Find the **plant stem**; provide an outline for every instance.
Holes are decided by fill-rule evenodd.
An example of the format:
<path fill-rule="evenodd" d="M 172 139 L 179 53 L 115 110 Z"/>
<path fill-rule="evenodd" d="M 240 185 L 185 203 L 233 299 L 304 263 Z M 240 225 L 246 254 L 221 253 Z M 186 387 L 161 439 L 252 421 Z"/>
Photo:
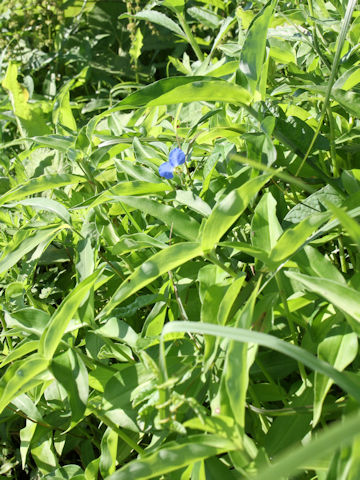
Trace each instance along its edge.
<path fill-rule="evenodd" d="M 89 408 L 94 414 L 97 417 L 106 425 L 112 429 L 119 437 L 140 455 L 144 454 L 144 450 L 130 437 L 107 417 L 100 412 L 94 405 L 88 404 Z"/>
<path fill-rule="evenodd" d="M 329 80 L 322 110 L 318 125 L 314 135 L 306 153 L 295 175 L 298 176 L 311 152 L 317 138 L 320 132 L 323 123 L 330 98 L 333 85 L 334 84 L 337 71 L 340 60 L 341 51 L 345 41 L 347 32 L 349 28 L 353 12 L 357 3 L 357 0 L 349 0 L 346 11 L 341 30 L 338 38 L 337 47 L 333 63 Z"/>
<path fill-rule="evenodd" d="M 218 259 L 214 253 L 213 252 L 206 255 L 205 254 L 205 258 L 206 258 L 213 263 L 218 266 L 223 270 L 233 277 L 236 278 L 237 276 L 236 272 L 230 267 L 227 267 L 222 261 Z"/>
<path fill-rule="evenodd" d="M 194 51 L 198 59 L 198 60 L 202 62 L 204 58 L 199 46 L 196 41 L 189 26 L 186 21 L 184 16 L 178 12 L 177 13 L 177 17 L 181 26 L 183 29 L 185 33 L 187 39 Z"/>
<path fill-rule="evenodd" d="M 289 325 L 290 330 L 294 345 L 298 345 L 297 335 L 291 313 L 288 305 L 286 296 L 281 276 L 281 272 L 278 272 L 275 277 L 284 308 Z M 298 362 L 299 371 L 302 378 L 305 383 L 307 377 L 303 363 Z"/>

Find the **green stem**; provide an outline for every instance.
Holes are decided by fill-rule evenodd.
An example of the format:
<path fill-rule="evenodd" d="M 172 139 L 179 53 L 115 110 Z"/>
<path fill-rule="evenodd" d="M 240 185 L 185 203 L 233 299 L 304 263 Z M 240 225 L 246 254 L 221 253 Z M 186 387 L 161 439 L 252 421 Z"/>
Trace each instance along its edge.
<path fill-rule="evenodd" d="M 288 322 L 294 345 L 298 345 L 297 336 L 292 315 L 289 308 L 281 276 L 281 272 L 278 272 L 275 276 L 281 298 Z M 306 378 L 307 378 L 304 366 L 302 363 L 298 362 L 299 371 L 302 378 L 305 383 Z"/>
<path fill-rule="evenodd" d="M 186 21 L 184 16 L 178 12 L 177 13 L 177 17 L 180 24 L 182 28 L 183 29 L 187 39 L 194 51 L 198 59 L 202 62 L 204 58 L 199 46 L 196 41 L 189 26 Z"/>
<path fill-rule="evenodd" d="M 168 378 L 167 366 L 166 365 L 165 342 L 161 336 L 159 347 L 159 364 L 160 368 L 159 370 L 160 382 L 162 385 L 167 382 Z M 167 404 L 169 396 L 168 388 L 165 386 L 161 387 L 163 388 L 159 388 L 159 405 L 161 405 L 159 412 L 160 420 L 165 420 L 168 416 L 169 413 Z"/>
<path fill-rule="evenodd" d="M 223 270 L 233 277 L 236 278 L 237 276 L 236 272 L 230 267 L 228 267 L 220 260 L 216 257 L 215 253 L 212 252 L 206 255 L 205 254 L 205 258 L 209 260 L 211 262 L 218 266 Z"/>
<path fill-rule="evenodd" d="M 340 260 L 341 270 L 343 273 L 347 273 L 347 263 L 345 257 L 343 242 L 343 240 L 341 236 L 339 236 L 338 241 L 339 250 L 339 254 Z"/>
<path fill-rule="evenodd" d="M 139 454 L 142 455 L 145 453 L 143 449 L 130 437 L 108 418 L 104 415 L 98 410 L 93 405 L 89 404 L 89 408 L 94 414 L 98 418 L 106 425 L 112 429 L 120 438 Z"/>
<path fill-rule="evenodd" d="M 339 177 L 340 173 L 339 174 L 339 169 L 337 163 L 336 156 L 335 135 L 335 124 L 331 108 L 330 109 L 330 105 L 327 109 L 327 116 L 329 121 L 330 131 L 330 148 L 331 160 L 333 167 L 333 176 L 335 177 Z"/>
<path fill-rule="evenodd" d="M 324 102 L 320 118 L 318 124 L 317 128 L 307 151 L 300 166 L 296 172 L 296 176 L 298 176 L 312 150 L 312 149 L 319 134 L 323 123 L 330 98 L 333 85 L 334 84 L 343 45 L 345 41 L 347 32 L 349 28 L 353 12 L 356 6 L 357 0 L 349 0 L 346 11 L 341 30 L 338 38 L 337 47 L 334 59 L 328 84 Z"/>
<path fill-rule="evenodd" d="M 4 316 L 2 310 L 0 313 L 0 322 L 2 326 L 3 332 L 4 333 L 8 332 L 7 331 L 7 328 Z M 13 349 L 12 338 L 9 336 L 5 336 L 5 340 L 10 351 Z"/>
<path fill-rule="evenodd" d="M 248 387 L 248 390 L 251 397 L 253 401 L 254 405 L 255 412 L 259 414 L 260 416 L 260 421 L 265 432 L 266 434 L 270 428 L 270 423 L 266 417 L 266 416 L 262 414 L 261 410 L 262 410 L 260 401 L 258 399 L 253 387 L 251 383 L 250 383 Z M 249 408 L 247 404 L 246 407 L 248 407 Z"/>

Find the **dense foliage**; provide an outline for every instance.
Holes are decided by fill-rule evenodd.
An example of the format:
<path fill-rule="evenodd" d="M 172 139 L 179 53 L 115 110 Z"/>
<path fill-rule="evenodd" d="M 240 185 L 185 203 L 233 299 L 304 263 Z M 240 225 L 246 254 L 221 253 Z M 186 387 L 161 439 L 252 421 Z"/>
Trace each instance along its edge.
<path fill-rule="evenodd" d="M 115 480 L 310 479 L 359 479 L 360 466 L 360 364 L 358 342 L 360 315 L 360 168 L 360 14 L 357 0 L 268 1 L 204 0 L 87 0 L 8 0 L 0 5 L 0 251 L 1 378 L 0 383 L 0 476 L 7 478 L 94 480 L 100 478 Z"/>

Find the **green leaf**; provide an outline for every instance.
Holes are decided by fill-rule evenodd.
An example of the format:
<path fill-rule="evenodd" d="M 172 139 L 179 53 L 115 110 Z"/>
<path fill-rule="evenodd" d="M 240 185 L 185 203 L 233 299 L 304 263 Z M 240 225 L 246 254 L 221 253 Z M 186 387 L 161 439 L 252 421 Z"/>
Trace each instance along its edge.
<path fill-rule="evenodd" d="M 203 216 L 207 217 L 211 214 L 211 209 L 209 205 L 205 202 L 197 195 L 190 191 L 177 190 L 173 193 L 175 193 L 174 200 L 180 204 L 186 206 L 192 210 L 202 215 Z M 170 194 L 169 197 L 172 198 L 173 194 Z"/>
<path fill-rule="evenodd" d="M 306 218 L 318 213 L 320 213 L 326 209 L 326 202 L 329 201 L 339 207 L 343 201 L 341 196 L 331 185 L 327 185 L 320 189 L 293 207 L 286 215 L 283 221 L 283 226 L 287 228 L 299 223 Z"/>
<path fill-rule="evenodd" d="M 317 278 L 291 271 L 285 271 L 285 275 L 291 279 L 300 282 L 308 290 L 321 296 L 338 308 L 349 315 L 358 322 L 360 322 L 360 304 L 359 293 L 355 290 L 337 281 L 326 279 L 328 278 Z"/>
<path fill-rule="evenodd" d="M 145 286 L 149 284 L 158 277 L 196 257 L 202 254 L 201 246 L 197 243 L 186 242 L 173 245 L 155 254 L 147 260 L 139 267 L 121 284 L 102 311 L 100 315 L 105 316 L 109 314 L 115 307 Z"/>
<path fill-rule="evenodd" d="M 138 19 L 147 21 L 151 23 L 154 23 L 166 28 L 171 31 L 175 33 L 183 38 L 186 38 L 185 34 L 182 29 L 178 26 L 179 25 L 163 13 L 152 10 L 143 10 L 134 15 L 130 15 L 126 14 L 120 16 L 120 18 L 132 17 Z"/>
<path fill-rule="evenodd" d="M 42 310 L 30 307 L 26 307 L 6 315 L 6 321 L 8 326 L 18 328 L 16 327 L 20 327 L 21 331 L 26 332 L 30 334 L 34 334 L 39 337 L 40 337 L 50 318 L 50 315 L 46 312 Z"/>
<path fill-rule="evenodd" d="M 47 369 L 48 365 L 48 360 L 41 355 L 36 353 L 14 363 L 6 372 L 1 381 L 1 387 L 2 393 L 0 399 L 0 414 L 10 402 L 18 396 L 34 386 L 39 382 L 35 378 Z"/>
<path fill-rule="evenodd" d="M 234 249 L 247 254 L 255 258 L 260 260 L 264 263 L 267 264 L 269 257 L 269 253 L 259 248 L 254 247 L 248 244 L 241 242 L 221 242 L 217 245 Z"/>
<path fill-rule="evenodd" d="M 300 270 L 304 273 L 311 276 L 316 277 L 321 277 L 336 281 L 345 284 L 345 279 L 339 271 L 329 259 L 321 254 L 318 250 L 314 248 L 309 245 L 307 245 L 300 251 L 295 254 L 292 258 L 298 265 Z"/>
<path fill-rule="evenodd" d="M 305 411 L 300 414 L 288 416 L 280 416 L 274 419 L 264 440 L 264 445 L 269 456 L 273 458 L 280 454 L 280 452 L 295 443 L 299 444 L 311 429 L 311 412 L 305 409 Z M 307 405 L 311 405 L 313 401 L 313 387 L 308 380 L 307 385 L 302 383 L 291 398 L 289 405 L 294 409 L 303 407 Z"/>
<path fill-rule="evenodd" d="M 22 465 L 22 468 L 25 469 L 26 461 L 27 454 L 30 447 L 30 443 L 33 436 L 37 427 L 37 424 L 30 421 L 31 420 L 26 420 L 26 426 L 20 430 L 20 453 Z"/>
<path fill-rule="evenodd" d="M 75 141 L 75 137 L 56 134 L 50 134 L 52 135 L 40 136 L 35 136 L 30 138 L 29 140 L 33 141 L 39 145 L 39 146 L 46 147 L 62 152 L 68 152 L 69 148 L 73 146 Z"/>
<path fill-rule="evenodd" d="M 135 346 L 138 339 L 138 334 L 124 321 L 119 318 L 111 317 L 106 322 L 106 323 L 99 328 L 94 331 L 102 337 L 111 338 L 119 340 L 131 346 Z"/>
<path fill-rule="evenodd" d="M 53 122 L 58 128 L 59 133 L 68 133 L 67 129 L 71 130 L 76 132 L 77 128 L 76 122 L 74 117 L 72 111 L 70 103 L 70 90 L 74 83 L 75 83 L 75 79 L 72 79 L 64 85 L 55 99 L 53 112 L 52 117 Z"/>
<path fill-rule="evenodd" d="M 11 404 L 21 411 L 31 419 L 40 423 L 44 421 L 43 417 L 33 401 L 29 396 L 24 393 L 11 400 Z"/>
<path fill-rule="evenodd" d="M 150 195 L 156 193 L 161 193 L 173 189 L 167 183 L 152 183 L 140 181 L 131 181 L 129 182 L 122 182 L 109 189 L 104 191 L 97 196 L 93 197 L 79 205 L 75 208 L 85 208 L 83 207 L 93 208 L 98 205 L 111 201 L 115 202 L 119 199 L 119 195 L 123 196 L 142 195 Z"/>
<path fill-rule="evenodd" d="M 198 278 L 200 283 L 199 294 L 201 302 L 200 321 L 206 321 L 210 323 L 217 323 L 218 312 L 220 303 L 227 289 L 226 280 L 223 279 L 224 275 L 224 272 L 214 265 L 205 265 L 199 272 Z M 216 338 L 209 336 L 210 337 L 205 336 L 205 345 L 203 359 L 204 368 L 203 369 L 205 373 L 214 362 L 217 353 Z"/>
<path fill-rule="evenodd" d="M 33 178 L 9 191 L 0 197 L 0 206 L 6 203 L 20 200 L 30 195 L 52 189 L 68 185 L 81 183 L 86 181 L 86 178 L 80 176 L 68 174 L 55 174 L 51 175 L 45 175 L 35 178 Z"/>
<path fill-rule="evenodd" d="M 164 445 L 152 454 L 145 455 L 127 464 L 108 478 L 107 476 L 105 480 L 144 480 L 160 476 L 186 466 L 194 462 L 223 453 L 236 448 L 231 440 L 220 436 L 212 435 L 193 435 L 184 439 L 180 438 L 175 442 L 170 442 Z"/>
<path fill-rule="evenodd" d="M 288 258 L 300 248 L 306 241 L 310 235 L 328 219 L 329 215 L 325 212 L 324 214 L 319 214 L 306 218 L 293 228 L 286 230 L 278 240 L 276 244 L 272 249 L 270 253 L 268 262 L 273 268 L 277 266 L 282 262 Z"/>
<path fill-rule="evenodd" d="M 220 303 L 217 316 L 217 323 L 221 325 L 225 325 L 231 311 L 231 309 L 244 283 L 246 279 L 246 275 L 244 273 L 240 273 L 238 277 L 232 281 L 231 285 L 228 288 Z"/>
<path fill-rule="evenodd" d="M 356 383 L 349 377 L 344 375 L 327 363 L 320 360 L 304 349 L 279 339 L 276 337 L 263 333 L 240 328 L 216 325 L 206 323 L 182 321 L 173 321 L 164 326 L 161 337 L 161 343 L 165 342 L 165 337 L 168 333 L 181 332 L 187 332 L 218 336 L 245 343 L 252 343 L 272 349 L 292 358 L 313 370 L 331 378 L 338 385 L 360 402 L 360 394 L 357 381 Z M 166 362 L 161 353 L 161 363 L 163 369 Z"/>
<path fill-rule="evenodd" d="M 254 480 L 279 480 L 279 478 L 288 478 L 300 468 L 304 468 L 316 460 L 326 457 L 331 453 L 335 452 L 339 447 L 349 445 L 359 432 L 360 426 L 360 416 L 358 412 L 349 416 L 335 423 L 314 437 L 302 447 L 297 446 L 295 448 L 285 452 L 276 462 L 269 466 L 263 468 L 254 478 Z"/>
<path fill-rule="evenodd" d="M 163 0 L 163 5 L 172 10 L 179 13 L 182 13 L 184 9 L 185 1 L 186 0 Z"/>
<path fill-rule="evenodd" d="M 180 103 L 186 103 L 199 101 L 218 102 L 225 102 L 235 104 L 241 104 L 248 105 L 250 102 L 250 95 L 243 87 L 227 82 L 223 80 L 204 77 L 200 77 L 199 80 L 174 88 L 170 91 L 162 94 L 158 97 L 151 100 L 147 103 L 147 106 L 153 106 L 168 105 Z M 197 78 L 195 77 L 187 77 L 190 78 Z"/>
<path fill-rule="evenodd" d="M 20 230 L 6 247 L 0 259 L 0 273 L 6 272 L 27 254 L 40 244 L 46 245 L 52 241 L 60 231 L 67 227 L 63 226 L 58 226 L 54 227 L 52 226 L 39 231 L 27 230 Z"/>
<path fill-rule="evenodd" d="M 196 76 L 182 77 L 174 77 L 163 79 L 153 83 L 130 95 L 120 102 L 113 108 L 93 118 L 89 123 L 87 127 L 87 135 L 90 139 L 97 123 L 103 118 L 112 114 L 120 110 L 145 106 L 152 106 L 167 105 L 197 101 L 223 101 L 235 104 L 249 104 L 251 100 L 251 96 L 247 90 L 242 87 L 230 83 L 224 80 L 214 79 L 212 77 Z"/>
<path fill-rule="evenodd" d="M 240 428 L 244 433 L 245 423 L 245 416 L 246 396 L 249 380 L 249 370 L 253 362 L 257 352 L 257 348 L 253 346 L 249 347 L 247 343 L 240 343 L 233 340 L 229 342 L 226 354 L 223 374 L 221 380 L 225 388 L 227 398 L 225 403 L 229 402 L 235 422 Z M 250 328 L 253 319 L 255 303 L 258 293 L 259 283 L 254 289 L 251 295 L 241 311 L 237 316 L 235 328 Z"/>
<path fill-rule="evenodd" d="M 194 241 L 198 238 L 200 224 L 190 216 L 173 207 L 156 202 L 147 198 L 123 197 L 117 197 L 119 201 L 150 215 L 160 220 L 164 223 L 181 237 L 190 241 Z"/>
<path fill-rule="evenodd" d="M 15 361 L 33 351 L 37 349 L 39 344 L 39 340 L 27 340 L 26 343 L 23 343 L 19 345 L 13 350 L 8 353 L 5 359 L 1 362 L 0 367 L 1 368 L 2 368 L 6 365 Z"/>
<path fill-rule="evenodd" d="M 112 247 L 112 253 L 115 255 L 120 255 L 129 252 L 133 250 L 137 250 L 147 248 L 153 248 L 162 249 L 167 247 L 166 244 L 144 233 L 136 233 L 138 234 L 123 235 L 118 243 Z"/>
<path fill-rule="evenodd" d="M 31 454 L 37 466 L 38 470 L 43 476 L 43 479 L 46 474 L 52 473 L 58 465 L 58 461 L 54 449 L 53 444 L 52 431 L 48 428 L 38 424 L 31 443 Z"/>
<path fill-rule="evenodd" d="M 16 116 L 20 132 L 22 137 L 41 135 L 49 133 L 49 128 L 47 124 L 48 114 L 51 108 L 50 104 L 47 105 L 42 102 L 37 102 L 33 104 L 28 103 L 29 95 L 28 91 L 17 81 L 18 71 L 16 63 L 9 62 L 5 76 L 2 83 L 3 88 L 8 90 L 13 110 Z"/>
<path fill-rule="evenodd" d="M 52 358 L 60 342 L 68 324 L 79 307 L 81 303 L 88 293 L 89 289 L 94 286 L 96 280 L 100 273 L 97 269 L 95 272 L 80 283 L 71 291 L 56 310 L 50 320 L 40 339 L 39 353 L 48 359 Z"/>
<path fill-rule="evenodd" d="M 250 201 L 257 193 L 264 184 L 270 179 L 271 175 L 262 175 L 248 181 L 240 187 L 232 191 L 223 199 L 216 204 L 206 222 L 202 234 L 202 247 L 205 252 L 209 252 L 214 248 L 221 238 L 231 226 L 239 217 L 247 207 Z"/>
<path fill-rule="evenodd" d="M 101 442 L 101 450 L 100 461 L 99 466 L 101 475 L 104 478 L 111 474 L 115 471 L 117 454 L 118 441 L 118 437 L 117 433 L 113 431 L 109 426 L 102 437 Z"/>
<path fill-rule="evenodd" d="M 60 203 L 54 200 L 48 198 L 40 197 L 31 198 L 22 200 L 13 204 L 3 205 L 6 207 L 11 207 L 14 205 L 20 205 L 29 206 L 35 209 L 44 210 L 54 213 L 60 218 L 66 222 L 66 223 L 71 224 L 71 217 L 69 213 L 65 207 Z"/>
<path fill-rule="evenodd" d="M 68 394 L 69 398 L 72 415 L 72 424 L 75 424 L 83 418 L 86 407 L 89 392 L 88 383 L 88 374 L 84 363 L 80 356 L 72 349 L 68 349 L 63 353 L 54 358 L 51 363 L 51 369 L 57 381 L 62 384 Z"/>
<path fill-rule="evenodd" d="M 266 5 L 253 20 L 250 25 L 248 30 L 244 44 L 241 51 L 239 70 L 247 77 L 250 92 L 254 94 L 259 81 L 264 61 L 268 28 L 272 17 L 274 8 L 276 1 L 272 0 L 267 3 Z"/>
<path fill-rule="evenodd" d="M 68 479 L 77 480 L 87 480 L 83 474 L 83 470 L 77 465 L 69 464 L 51 471 L 52 472 L 42 478 L 45 480 L 70 480 Z"/>
<path fill-rule="evenodd" d="M 276 242 L 282 233 L 282 229 L 278 221 L 276 214 L 276 201 L 270 192 L 265 193 L 256 207 L 252 222 L 252 245 L 268 252 L 275 246 Z"/>
<path fill-rule="evenodd" d="M 218 28 L 219 25 L 222 18 L 213 13 L 209 10 L 204 8 L 195 7 L 191 7 L 187 9 L 187 13 L 201 24 L 209 28 L 214 29 Z"/>
<path fill-rule="evenodd" d="M 358 341 L 357 334 L 353 332 L 349 332 L 349 328 L 339 328 L 330 331 L 328 336 L 318 345 L 317 350 L 318 357 L 334 366 L 337 370 L 342 371 L 355 359 L 358 351 Z M 321 416 L 322 406 L 326 396 L 330 388 L 333 383 L 332 380 L 316 372 L 315 375 L 314 396 L 313 427 L 317 424 Z"/>
<path fill-rule="evenodd" d="M 360 93 L 353 91 L 346 91 L 339 89 L 334 88 L 331 92 L 331 96 L 343 107 L 344 107 L 347 112 L 356 117 L 360 119 Z"/>
<path fill-rule="evenodd" d="M 360 247 L 360 225 L 342 209 L 338 207 L 330 202 L 326 202 L 326 204 L 329 209 L 335 216 L 337 218 L 348 234 L 355 242 L 359 249 Z"/>

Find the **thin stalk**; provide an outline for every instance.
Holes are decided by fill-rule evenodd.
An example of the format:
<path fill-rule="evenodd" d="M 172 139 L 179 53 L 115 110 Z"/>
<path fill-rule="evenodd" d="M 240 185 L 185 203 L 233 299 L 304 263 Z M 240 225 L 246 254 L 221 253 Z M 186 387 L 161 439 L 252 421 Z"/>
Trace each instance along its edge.
<path fill-rule="evenodd" d="M 139 454 L 142 455 L 146 452 L 130 437 L 107 417 L 100 412 L 94 405 L 88 404 L 89 409 L 93 412 L 96 417 L 100 419 L 103 423 L 109 427 L 126 443 L 134 450 Z"/>
<path fill-rule="evenodd" d="M 132 224 L 138 232 L 138 233 L 142 233 L 142 230 L 134 218 L 126 208 L 122 202 L 119 202 L 120 206 L 122 207 L 125 212 L 126 215 L 129 219 Z"/>
<path fill-rule="evenodd" d="M 167 386 L 162 386 L 159 390 L 159 406 L 160 404 L 159 412 L 160 420 L 163 421 L 167 418 L 169 414 L 168 403 L 169 394 Z M 168 379 L 168 375 L 166 363 L 165 346 L 165 342 L 160 340 L 159 349 L 159 364 L 160 368 L 159 371 L 160 381 L 162 385 L 166 383 Z"/>
<path fill-rule="evenodd" d="M 5 333 L 7 332 L 7 328 L 4 316 L 2 310 L 0 313 L 0 322 L 2 326 L 3 332 Z M 5 336 L 5 340 L 7 344 L 9 350 L 12 350 L 13 348 L 12 340 L 11 336 Z"/>
<path fill-rule="evenodd" d="M 260 417 L 260 421 L 262 425 L 264 433 L 267 433 L 270 428 L 270 423 L 266 417 L 266 415 L 261 412 L 262 408 L 261 409 L 261 404 L 256 394 L 252 385 L 253 384 L 249 384 L 248 389 L 250 395 L 255 405 L 254 408 L 256 409 L 256 413 L 258 413 Z M 248 407 L 248 405 L 245 406 Z"/>
<path fill-rule="evenodd" d="M 173 127 L 175 132 L 177 143 L 179 148 L 181 148 L 181 145 L 180 140 L 177 133 L 178 123 L 178 121 L 183 104 L 181 103 L 180 103 L 177 108 L 176 113 L 174 119 L 174 127 Z"/>
<path fill-rule="evenodd" d="M 327 89 L 323 106 L 317 128 L 311 142 L 305 155 L 295 175 L 298 176 L 304 165 L 312 150 L 316 140 L 319 134 L 323 123 L 330 98 L 332 89 L 334 83 L 340 59 L 341 52 L 343 47 L 350 24 L 353 12 L 357 3 L 357 0 L 349 0 L 339 37 L 338 38 L 337 47 L 332 67 Z"/>
<path fill-rule="evenodd" d="M 346 263 L 344 248 L 342 236 L 339 236 L 338 240 L 339 252 L 340 264 L 342 273 L 347 273 L 347 261 Z"/>
<path fill-rule="evenodd" d="M 287 301 L 286 295 L 284 290 L 281 276 L 281 272 L 278 272 L 275 276 L 279 291 L 286 314 L 292 338 L 295 345 L 298 345 L 297 335 L 292 317 Z M 307 377 L 303 363 L 298 362 L 299 371 L 303 381 L 305 382 Z"/>
<path fill-rule="evenodd" d="M 332 107 L 328 106 L 327 111 L 327 116 L 329 121 L 330 131 L 330 150 L 331 160 L 333 168 L 333 176 L 338 178 L 340 174 L 336 159 L 335 130 L 335 124 L 334 119 L 331 108 Z"/>
<path fill-rule="evenodd" d="M 258 355 L 255 360 L 255 364 L 259 367 L 264 376 L 272 386 L 276 388 L 279 386 L 273 379 L 260 359 Z M 281 399 L 281 401 L 284 405 L 286 407 L 290 406 L 285 396 L 284 395 Z"/>
<path fill-rule="evenodd" d="M 236 278 L 237 276 L 236 272 L 230 267 L 227 267 L 222 261 L 218 259 L 214 253 L 210 253 L 206 255 L 205 254 L 205 258 L 209 260 L 211 262 L 218 266 L 223 270 L 233 277 Z"/>
<path fill-rule="evenodd" d="M 204 58 L 199 46 L 196 41 L 194 36 L 193 35 L 191 30 L 184 17 L 181 13 L 177 12 L 176 12 L 178 20 L 182 28 L 183 29 L 187 39 L 194 51 L 199 61 L 203 62 Z"/>
<path fill-rule="evenodd" d="M 125 278 L 122 272 L 109 260 L 107 258 L 99 249 L 98 251 L 98 255 L 105 261 L 114 272 L 115 273 L 123 280 L 125 279 Z M 79 231 L 72 227 L 71 227 L 73 231 L 77 234 L 83 239 L 85 239 L 85 237 Z"/>
<path fill-rule="evenodd" d="M 317 34 L 318 34 L 318 30 L 316 25 L 314 21 L 313 22 L 314 14 L 312 0 L 308 0 L 308 4 L 310 16 L 308 19 L 311 26 L 314 45 L 313 46 L 315 50 L 319 55 L 329 69 L 330 71 L 331 67 L 331 66 L 327 60 L 322 54 L 321 56 L 321 51 L 319 45 Z"/>
<path fill-rule="evenodd" d="M 313 411 L 313 405 L 307 405 L 300 407 L 293 407 L 274 409 L 269 409 L 259 408 L 251 404 L 247 404 L 246 407 L 250 410 L 261 415 L 272 416 L 270 417 L 286 416 L 303 414 L 307 414 Z M 345 404 L 341 405 L 338 405 L 334 408 L 326 406 L 322 409 L 329 413 L 338 412 L 339 408 L 344 410 Z"/>

